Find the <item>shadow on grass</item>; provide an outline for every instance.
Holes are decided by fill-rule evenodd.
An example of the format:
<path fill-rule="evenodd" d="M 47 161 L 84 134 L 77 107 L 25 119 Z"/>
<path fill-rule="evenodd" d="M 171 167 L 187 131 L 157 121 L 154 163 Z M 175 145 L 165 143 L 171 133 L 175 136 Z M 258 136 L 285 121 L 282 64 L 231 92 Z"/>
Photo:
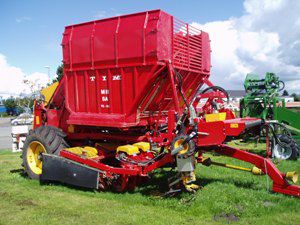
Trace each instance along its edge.
<path fill-rule="evenodd" d="M 168 191 L 169 191 L 168 182 L 168 178 L 169 178 L 176 175 L 176 172 L 172 171 L 162 171 L 160 172 L 156 172 L 152 174 L 152 178 L 147 182 L 142 184 L 138 187 L 137 191 L 147 196 L 155 194 L 159 195 L 160 194 L 162 195 Z M 200 187 L 204 187 L 212 183 L 218 182 L 226 184 L 234 184 L 236 187 L 249 189 L 253 190 L 257 190 L 256 183 L 254 183 L 250 181 L 241 180 L 224 178 L 203 178 L 197 177 L 195 184 L 199 185 Z"/>
<path fill-rule="evenodd" d="M 40 179 L 40 185 L 44 186 L 48 186 L 67 187 L 71 189 L 84 191 L 93 192 L 94 190 L 95 189 L 91 189 L 78 186 L 71 185 L 64 183 L 63 183 L 56 181 L 41 181 Z M 22 177 L 27 179 L 30 180 L 30 179 L 26 173 L 25 173 L 24 169 L 20 168 L 18 169 L 14 169 L 10 170 L 10 173 L 14 174 L 18 174 Z"/>
<path fill-rule="evenodd" d="M 175 176 L 178 173 L 172 170 L 158 169 L 157 171 L 153 172 L 147 180 L 144 179 L 143 182 L 138 185 L 135 190 L 130 192 L 125 192 L 134 194 L 138 192 L 146 196 L 151 196 L 155 197 L 156 196 L 163 197 L 165 193 L 169 191 L 168 179 Z M 233 184 L 237 187 L 255 190 L 257 190 L 256 184 L 252 182 L 243 180 L 239 180 L 226 178 L 202 178 L 198 177 L 195 183 L 201 187 L 204 187 L 212 183 L 218 182 L 226 184 Z M 41 186 L 47 186 L 66 187 L 70 189 L 75 190 L 86 192 L 90 192 L 92 193 L 96 191 L 95 189 L 81 187 L 59 182 L 53 181 L 40 181 Z M 25 174 L 23 169 L 14 169 L 9 171 L 12 173 L 17 173 L 24 178 L 29 179 L 27 175 Z M 180 199 L 183 192 L 180 192 L 173 197 Z M 109 190 L 107 191 L 114 192 L 113 190 Z"/>
<path fill-rule="evenodd" d="M 266 147 L 264 142 L 264 145 L 265 146 L 261 146 L 261 145 L 263 142 L 259 142 L 257 143 L 252 141 L 246 142 L 241 142 L 233 141 L 233 146 L 231 145 L 232 147 L 241 149 L 242 150 L 255 154 L 265 157 L 266 157 Z"/>
<path fill-rule="evenodd" d="M 253 149 L 255 150 L 251 149 L 248 149 L 247 152 L 248 152 L 259 155 L 265 157 L 266 157 L 266 150 L 261 150 Z"/>
<path fill-rule="evenodd" d="M 19 173 L 21 175 L 20 173 L 24 174 L 24 171 L 21 167 L 20 169 L 16 169 L 10 170 L 10 173 Z"/>

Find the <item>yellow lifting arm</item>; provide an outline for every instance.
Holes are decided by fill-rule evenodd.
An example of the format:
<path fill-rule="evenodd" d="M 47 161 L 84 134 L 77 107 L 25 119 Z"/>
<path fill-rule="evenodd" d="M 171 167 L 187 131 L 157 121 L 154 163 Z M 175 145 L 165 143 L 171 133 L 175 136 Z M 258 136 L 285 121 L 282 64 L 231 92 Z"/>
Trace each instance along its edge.
<path fill-rule="evenodd" d="M 59 84 L 59 82 L 56 82 L 47 87 L 41 90 L 41 94 L 44 96 L 45 100 L 44 99 L 45 103 L 45 106 L 47 106 L 52 98 L 53 95 L 57 88 Z"/>

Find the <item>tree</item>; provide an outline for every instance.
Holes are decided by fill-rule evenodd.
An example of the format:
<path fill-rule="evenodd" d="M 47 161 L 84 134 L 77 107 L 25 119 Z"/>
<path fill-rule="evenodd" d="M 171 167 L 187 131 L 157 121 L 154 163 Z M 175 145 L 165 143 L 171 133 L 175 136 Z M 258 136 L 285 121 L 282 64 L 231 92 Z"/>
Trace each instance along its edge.
<path fill-rule="evenodd" d="M 282 96 L 289 96 L 289 94 L 287 90 L 284 90 Z"/>
<path fill-rule="evenodd" d="M 300 101 L 300 96 L 299 96 L 295 93 L 291 94 L 291 96 L 295 98 L 293 99 L 296 101 Z"/>
<path fill-rule="evenodd" d="M 62 78 L 64 71 L 63 72 L 64 68 L 64 65 L 62 64 L 59 66 L 58 67 L 56 71 L 57 77 L 57 81 L 60 81 Z"/>
<path fill-rule="evenodd" d="M 20 97 L 16 99 L 16 102 L 18 106 L 21 109 L 18 111 L 22 112 L 31 113 L 31 112 L 33 108 L 34 101 L 37 97 L 37 95 L 33 93 L 33 94 L 25 96 L 20 95 Z"/>
<path fill-rule="evenodd" d="M 58 66 L 56 72 L 57 77 L 51 81 L 53 82 L 51 83 L 59 82 L 62 78 L 64 71 L 63 73 L 64 67 L 64 65 L 62 64 Z"/>
<path fill-rule="evenodd" d="M 10 98 L 4 101 L 4 105 L 6 108 L 6 110 L 7 114 L 12 115 L 16 113 L 16 110 L 17 104 L 14 98 Z"/>

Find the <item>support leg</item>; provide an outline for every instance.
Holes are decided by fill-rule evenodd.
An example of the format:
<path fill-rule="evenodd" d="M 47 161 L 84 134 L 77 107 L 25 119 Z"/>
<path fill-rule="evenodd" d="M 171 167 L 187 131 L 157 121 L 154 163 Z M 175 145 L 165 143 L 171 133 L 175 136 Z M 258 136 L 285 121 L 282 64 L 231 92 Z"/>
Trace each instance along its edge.
<path fill-rule="evenodd" d="M 300 197 L 300 186 L 294 185 L 289 184 L 287 180 L 285 178 L 286 174 L 281 173 L 277 168 L 272 162 L 270 159 L 248 152 L 225 145 L 221 145 L 219 148 L 215 149 L 216 152 L 222 155 L 224 155 L 244 161 L 253 164 L 262 170 L 264 174 L 268 175 L 273 181 L 273 186 L 272 191 L 277 192 L 298 197 Z"/>

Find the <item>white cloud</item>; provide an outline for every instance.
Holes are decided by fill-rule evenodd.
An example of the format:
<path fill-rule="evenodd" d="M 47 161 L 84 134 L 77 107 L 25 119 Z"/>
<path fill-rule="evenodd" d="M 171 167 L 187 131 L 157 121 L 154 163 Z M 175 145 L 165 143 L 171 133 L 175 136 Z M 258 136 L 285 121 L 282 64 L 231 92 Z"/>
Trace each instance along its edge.
<path fill-rule="evenodd" d="M 23 17 L 16 18 L 15 20 L 17 23 L 21 23 L 27 21 L 31 21 L 31 18 L 27 16 L 23 16 Z"/>
<path fill-rule="evenodd" d="M 5 56 L 2 54 L 0 54 L 0 95 L 6 95 L 4 96 L 11 95 L 18 95 L 22 93 L 27 94 L 31 93 L 32 90 L 35 91 L 41 88 L 41 87 L 45 87 L 48 81 L 48 77 L 47 74 L 37 72 L 28 75 L 23 72 L 20 68 L 13 66 L 9 65 L 7 61 Z M 32 86 L 32 88 L 31 89 L 30 85 L 24 83 L 25 79 L 26 81 L 27 79 Z"/>
<path fill-rule="evenodd" d="M 300 10 L 300 1 L 292 0 L 246 0 L 244 3 L 245 14 L 238 18 L 230 18 L 224 21 L 217 21 L 201 24 L 194 22 L 193 25 L 209 33 L 210 35 L 212 51 L 212 74 L 211 79 L 216 85 L 220 85 L 228 89 L 243 89 L 243 81 L 247 73 L 251 72 L 256 73 L 263 77 L 266 72 L 275 72 L 285 82 L 289 92 L 296 92 L 300 93 L 300 59 L 299 55 L 300 49 L 300 18 L 299 14 Z"/>
<path fill-rule="evenodd" d="M 97 11 L 94 16 L 94 19 L 101 19 L 106 17 L 107 16 L 107 12 L 104 10 L 99 10 L 101 11 Z"/>

